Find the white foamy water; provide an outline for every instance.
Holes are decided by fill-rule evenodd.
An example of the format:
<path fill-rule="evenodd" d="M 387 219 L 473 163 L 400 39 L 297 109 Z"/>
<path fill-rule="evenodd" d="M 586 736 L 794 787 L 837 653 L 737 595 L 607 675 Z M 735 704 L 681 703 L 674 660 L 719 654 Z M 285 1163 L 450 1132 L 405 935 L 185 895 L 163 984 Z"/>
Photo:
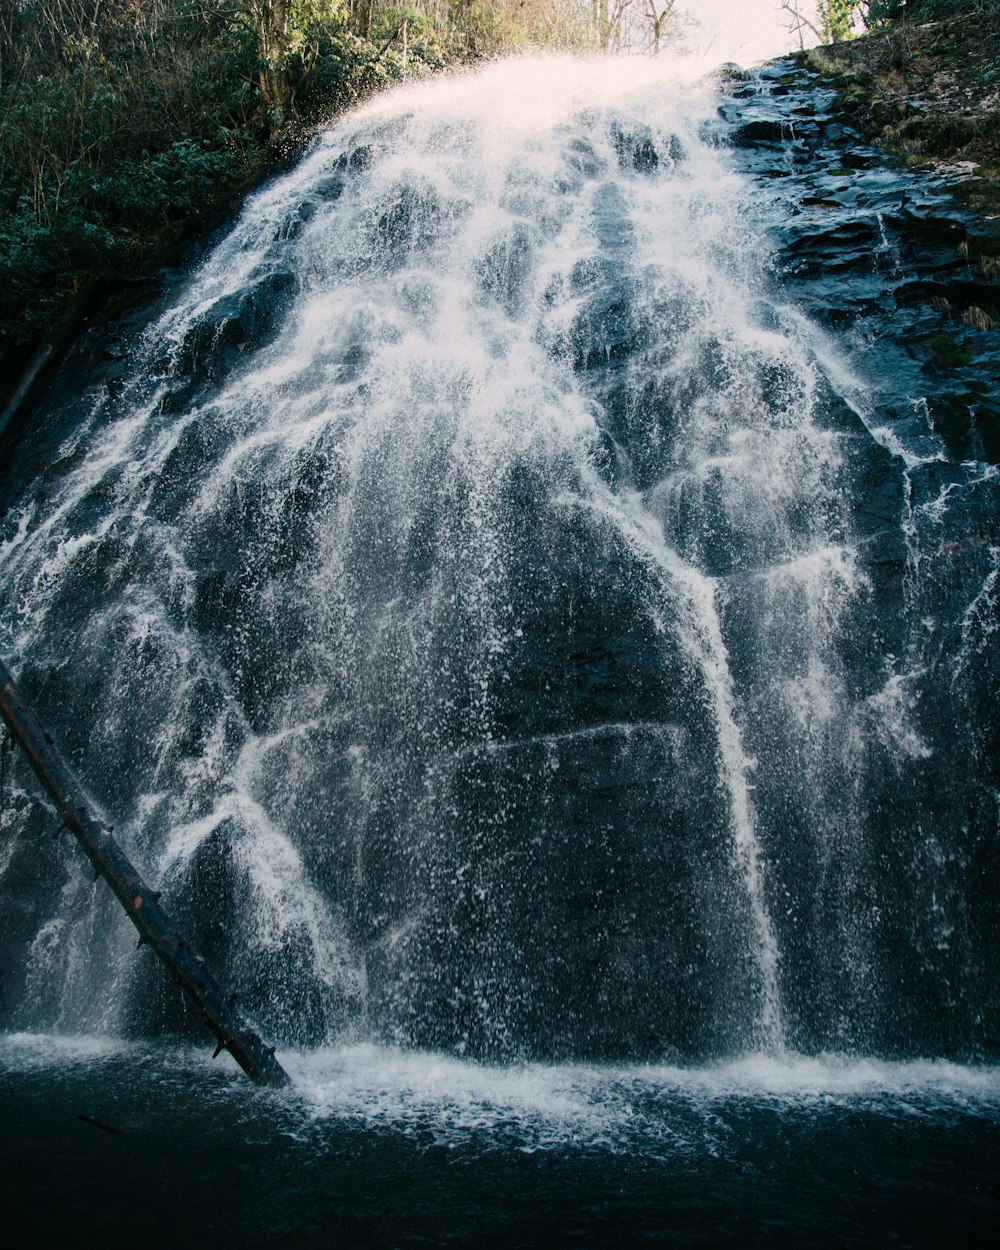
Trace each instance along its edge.
<path fill-rule="evenodd" d="M 289 1068 L 305 1108 L 318 1119 L 345 1119 L 404 1131 L 428 1128 L 446 1141 L 484 1134 L 502 1141 L 523 1138 L 522 1148 L 554 1148 L 570 1145 L 619 1149 L 696 1151 L 714 1147 L 704 1136 L 707 1120 L 727 1106 L 770 1107 L 776 1110 L 828 1113 L 842 1107 L 910 1117 L 957 1110 L 992 1117 L 1000 1112 L 1000 1072 L 995 1068 L 971 1068 L 940 1062 L 890 1063 L 866 1059 L 757 1056 L 703 1068 L 662 1066 L 612 1067 L 530 1065 L 513 1069 L 490 1069 L 439 1056 L 408 1054 L 364 1046 L 289 1058 Z M 724 1130 L 714 1149 L 724 1147 Z"/>
<path fill-rule="evenodd" d="M 832 1055 L 815 1058 L 759 1055 L 700 1068 L 648 1066 L 528 1065 L 498 1069 L 436 1054 L 406 1052 L 366 1044 L 282 1056 L 295 1084 L 286 1094 L 254 1094 L 230 1064 L 232 1080 L 220 1085 L 228 1060 L 210 1061 L 200 1052 L 162 1048 L 154 1055 L 137 1044 L 87 1038 L 11 1034 L 0 1036 L 0 1078 L 49 1072 L 54 1080 L 75 1072 L 113 1067 L 116 1073 L 135 1071 L 138 1083 L 175 1082 L 183 1074 L 188 1097 L 197 1096 L 200 1080 L 207 1098 L 266 1100 L 289 1134 L 304 1141 L 338 1124 L 395 1133 L 437 1148 L 473 1145 L 482 1150 L 548 1151 L 587 1150 L 655 1157 L 725 1155 L 733 1148 L 733 1132 L 744 1114 L 815 1119 L 817 1125 L 844 1112 L 914 1122 L 972 1116 L 992 1121 L 1000 1115 L 1000 1070 L 935 1061 L 890 1062 Z"/>
<path fill-rule="evenodd" d="M 854 531 L 853 466 L 892 437 L 864 420 L 866 396 L 836 344 L 773 293 L 768 245 L 745 182 L 715 143 L 713 90 L 664 62 L 527 58 L 386 94 L 343 119 L 298 165 L 250 199 L 239 221 L 134 345 L 122 395 L 86 395 L 55 470 L 6 530 L 1 584 L 11 653 L 74 737 L 75 757 L 128 844 L 270 1038 L 317 1051 L 298 1060 L 303 1087 L 320 1091 L 322 1065 L 357 1115 L 403 1115 L 409 1081 L 416 1101 L 454 1119 L 532 1103 L 572 1119 L 605 1094 L 617 1133 L 627 1086 L 646 1092 L 824 1072 L 793 1056 L 796 1045 L 865 1050 L 870 1022 L 891 1033 L 880 910 L 869 870 L 883 838 L 881 798 L 866 806 L 872 776 L 936 759 L 918 696 L 928 666 L 887 654 L 864 614 L 877 587 Z M 144 981 L 99 894 L 70 886 L 35 926 L 16 1023 L 29 1027 L 128 1029 L 113 1003 Z M 685 1056 L 696 1086 L 672 1069 L 486 1067 L 414 1054 L 434 1050 L 491 1058 Z M 994 558 L 962 620 L 969 658 L 989 643 L 997 573 Z M 706 1055 L 766 1052 L 746 1068 L 699 1068 Z M 25 838 L 36 815 L 23 789 L 12 822 Z M 924 932 L 909 914 L 897 931 Z M 154 1024 L 174 1008 L 152 1003 Z"/>

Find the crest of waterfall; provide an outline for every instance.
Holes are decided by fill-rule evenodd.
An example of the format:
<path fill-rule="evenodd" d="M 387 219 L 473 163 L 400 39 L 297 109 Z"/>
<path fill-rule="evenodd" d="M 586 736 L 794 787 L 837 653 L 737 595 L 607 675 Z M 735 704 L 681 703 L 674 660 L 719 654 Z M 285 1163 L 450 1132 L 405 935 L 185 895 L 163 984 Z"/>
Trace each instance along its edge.
<path fill-rule="evenodd" d="M 938 749 L 919 706 L 923 662 L 891 653 L 876 621 L 887 562 L 870 560 L 866 494 L 872 482 L 902 502 L 907 461 L 892 458 L 838 349 L 776 289 L 762 214 L 715 140 L 710 88 L 669 81 L 659 65 L 533 60 L 398 92 L 364 107 L 321 137 L 299 166 L 261 191 L 133 347 L 123 388 L 86 394 L 58 458 L 6 520 L 2 566 L 4 647 L 85 779 L 177 914 L 268 1036 L 306 1044 L 369 1036 L 489 1058 L 701 1058 L 786 1047 L 921 1050 L 921 1034 L 893 1034 L 896 995 L 920 998 L 919 956 L 895 957 L 978 921 L 957 896 L 923 900 L 879 877 L 884 848 L 900 838 L 891 796 Z M 177 1019 L 171 995 L 151 987 L 99 888 L 81 884 L 67 856 L 63 890 L 22 917 L 28 963 L 5 1008 L 21 1027 L 140 1029 Z M 996 548 L 950 661 L 955 684 L 995 632 Z M 45 823 L 24 781 L 4 812 L 16 856 Z M 952 996 L 971 1004 L 982 976 L 964 946 L 948 967 Z M 901 502 L 894 546 L 904 578 L 925 541 Z M 950 831 L 939 822 L 919 841 L 923 856 L 951 856 Z"/>

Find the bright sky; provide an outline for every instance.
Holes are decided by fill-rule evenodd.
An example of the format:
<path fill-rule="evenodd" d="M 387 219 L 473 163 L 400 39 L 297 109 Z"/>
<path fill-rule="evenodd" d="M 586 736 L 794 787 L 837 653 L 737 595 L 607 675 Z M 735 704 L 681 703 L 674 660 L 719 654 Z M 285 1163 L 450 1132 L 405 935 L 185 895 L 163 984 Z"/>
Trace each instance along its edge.
<path fill-rule="evenodd" d="M 701 22 L 700 26 L 693 28 L 687 40 L 696 52 L 708 57 L 714 62 L 735 61 L 742 64 L 749 64 L 772 57 L 799 46 L 798 37 L 788 32 L 789 15 L 781 10 L 780 0 L 680 0 L 679 6 Z M 815 18 L 815 0 L 804 0 L 800 10 L 811 19 Z M 806 47 L 815 42 L 807 32 Z"/>

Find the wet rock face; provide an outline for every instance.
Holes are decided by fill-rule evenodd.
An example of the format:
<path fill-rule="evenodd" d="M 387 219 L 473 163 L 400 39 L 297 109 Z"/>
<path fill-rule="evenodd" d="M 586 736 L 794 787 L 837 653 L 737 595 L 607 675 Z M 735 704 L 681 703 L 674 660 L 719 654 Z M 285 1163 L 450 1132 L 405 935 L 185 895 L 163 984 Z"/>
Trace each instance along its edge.
<path fill-rule="evenodd" d="M 865 850 L 867 880 L 848 887 L 866 901 L 875 956 L 864 972 L 897 989 L 893 1018 L 870 1016 L 871 1036 L 933 1048 L 942 1045 L 947 1021 L 964 1020 L 969 1054 L 992 1048 L 968 994 L 938 977 L 942 951 L 954 953 L 963 940 L 945 926 L 918 939 L 899 901 L 907 897 L 915 911 L 964 889 L 989 890 L 986 863 L 996 839 L 995 813 L 985 819 L 980 799 L 997 794 L 996 714 L 983 709 L 1000 695 L 988 650 L 996 627 L 996 583 L 1000 557 L 995 466 L 1000 462 L 1000 287 L 994 258 L 1000 250 L 1000 224 L 967 208 L 970 169 L 913 170 L 869 142 L 844 97 L 792 60 L 770 64 L 753 80 L 727 84 L 716 140 L 730 147 L 733 166 L 755 179 L 759 194 L 755 211 L 764 214 L 775 246 L 774 287 L 844 348 L 861 389 L 865 423 L 881 444 L 880 458 L 858 444 L 854 524 L 865 560 L 870 616 L 854 621 L 855 666 L 870 646 L 879 649 L 889 681 L 865 701 L 884 710 L 905 686 L 917 738 L 896 739 L 897 760 L 887 775 L 870 778 L 874 840 Z M 925 831 L 942 828 L 957 815 L 962 831 L 947 850 Z M 950 728 L 968 716 L 975 745 L 962 747 Z M 778 924 L 786 958 L 792 958 L 800 937 Z M 833 978 L 827 982 L 832 1016 L 845 997 Z M 964 958 L 969 969 L 986 966 L 970 946 Z M 810 922 L 822 926 L 824 903 L 818 895 Z M 995 1011 L 997 994 L 989 990 L 979 1005 Z"/>
<path fill-rule="evenodd" d="M 988 263 L 1000 246 L 1000 224 L 963 207 L 962 192 L 971 172 L 961 166 L 935 174 L 907 169 L 865 138 L 858 118 L 838 92 L 792 61 L 777 61 L 763 70 L 758 83 L 731 84 L 721 110 L 720 141 L 732 146 L 735 165 L 758 180 L 778 253 L 780 282 L 808 315 L 849 340 L 862 361 L 871 358 L 887 420 L 910 423 L 915 405 L 925 406 L 929 425 L 954 459 L 1000 461 L 1000 287 Z"/>
<path fill-rule="evenodd" d="M 425 155 L 436 179 L 386 172 L 375 146 L 352 144 L 239 232 L 200 277 L 211 297 L 184 295 L 128 371 L 116 340 L 81 348 L 51 403 L 65 425 L 21 447 L 29 527 L 53 516 L 53 567 L 24 555 L 23 603 L 45 596 L 50 621 L 18 645 L 23 686 L 109 812 L 132 812 L 138 862 L 160 863 L 171 907 L 270 1036 L 311 1045 L 347 1031 L 498 1059 L 713 1057 L 781 1037 L 791 1048 L 996 1059 L 997 658 L 997 298 L 976 256 L 991 240 L 951 195 L 952 183 L 897 169 L 861 137 L 832 89 L 787 61 L 728 84 L 704 151 L 697 116 L 587 116 L 576 135 L 554 137 L 544 180 L 526 184 L 522 157 L 485 232 L 441 171 L 437 140 Z M 62 858 L 33 869 L 20 844 L 0 891 L 0 962 L 33 943 L 38 987 L 60 979 L 73 1003 L 85 998 L 43 903 Z M 0 1017 L 35 1027 L 60 1011 L 28 977 L 0 979 Z M 176 1006 L 140 989 L 130 1027 L 147 1033 L 177 1022 Z M 15 815 L 25 839 L 41 827 L 22 771 Z M 87 477 L 79 464 L 102 439 L 115 444 Z M 503 154 L 489 151 L 481 184 L 491 186 Z M 88 350 L 102 356 L 83 407 Z M 457 339 L 459 369 L 440 353 Z"/>

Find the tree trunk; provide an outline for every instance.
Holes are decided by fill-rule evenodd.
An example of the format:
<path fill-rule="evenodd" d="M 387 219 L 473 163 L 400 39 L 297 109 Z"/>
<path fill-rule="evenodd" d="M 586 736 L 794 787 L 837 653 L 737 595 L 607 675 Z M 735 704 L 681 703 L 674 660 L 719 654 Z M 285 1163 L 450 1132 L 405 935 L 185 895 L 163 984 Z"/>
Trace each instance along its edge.
<path fill-rule="evenodd" d="M 268 114 L 273 128 L 278 129 L 287 119 L 294 107 L 294 82 L 289 61 L 288 0 L 256 0 L 256 25 L 259 65 L 259 84 L 263 106 Z"/>
<path fill-rule="evenodd" d="M 100 820 L 51 740 L 20 696 L 9 671 L 0 660 L 0 715 L 25 753 L 37 777 L 53 801 L 63 825 L 72 831 L 94 867 L 95 873 L 105 879 L 140 935 L 140 944 L 148 943 L 205 1019 L 218 1041 L 217 1053 L 226 1048 L 253 1081 L 261 1085 L 284 1086 L 290 1081 L 274 1054 L 242 1018 L 195 951 L 181 937 L 159 903 L 159 892 L 152 891 Z"/>

